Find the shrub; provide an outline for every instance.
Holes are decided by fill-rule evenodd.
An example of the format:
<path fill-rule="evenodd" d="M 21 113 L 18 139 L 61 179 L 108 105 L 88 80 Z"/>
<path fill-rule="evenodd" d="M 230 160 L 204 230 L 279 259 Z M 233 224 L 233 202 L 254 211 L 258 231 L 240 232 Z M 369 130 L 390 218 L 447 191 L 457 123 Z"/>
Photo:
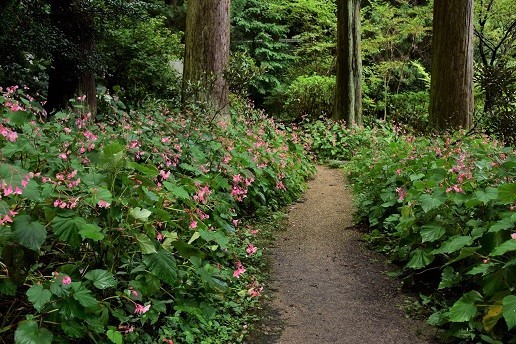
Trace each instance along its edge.
<path fill-rule="evenodd" d="M 41 106 L 15 88 L 7 88 L 0 98 L 0 188 L 0 248 L 2 269 L 0 273 L 0 305 L 5 308 L 2 337 L 17 343 L 83 342 L 152 343 L 173 340 L 177 343 L 213 343 L 241 341 L 245 331 L 245 310 L 255 303 L 261 289 L 254 275 L 253 231 L 243 225 L 241 220 L 267 208 L 276 208 L 296 198 L 304 187 L 304 180 L 314 171 L 296 137 L 283 131 L 272 120 L 245 108 L 233 126 L 220 125 L 221 129 L 157 107 L 125 112 L 118 104 L 96 124 L 89 114 L 78 115 L 70 111 L 57 113 L 51 122 L 41 122 Z M 18 304 L 16 310 L 6 307 L 14 301 Z M 76 101 L 75 107 L 82 108 L 82 98 Z"/>
<path fill-rule="evenodd" d="M 347 168 L 357 199 L 357 219 L 368 224 L 371 229 L 367 237 L 394 260 L 404 266 L 401 273 L 406 283 L 414 283 L 424 296 L 423 300 L 434 312 L 429 319 L 430 324 L 445 326 L 449 334 L 468 342 L 513 343 L 515 338 L 516 316 L 514 311 L 516 304 L 516 273 L 514 269 L 516 249 L 515 215 L 516 199 L 516 155 L 511 147 L 506 148 L 484 137 L 467 137 L 457 135 L 449 137 L 434 138 L 403 136 L 394 138 L 390 136 L 376 138 L 374 144 L 355 155 Z"/>
<path fill-rule="evenodd" d="M 286 91 L 286 100 L 283 109 L 284 119 L 294 121 L 299 121 L 303 118 L 317 119 L 321 116 L 330 116 L 333 112 L 333 107 L 335 95 L 335 77 L 331 77 L 315 75 L 309 76 L 304 75 L 296 78 L 290 85 Z"/>

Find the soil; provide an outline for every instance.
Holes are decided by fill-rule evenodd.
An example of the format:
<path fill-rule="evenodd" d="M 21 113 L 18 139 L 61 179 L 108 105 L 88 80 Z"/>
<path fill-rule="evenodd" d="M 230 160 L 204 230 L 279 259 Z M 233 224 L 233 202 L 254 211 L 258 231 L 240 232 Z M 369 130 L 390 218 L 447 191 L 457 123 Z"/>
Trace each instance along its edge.
<path fill-rule="evenodd" d="M 246 343 L 251 344 L 324 344 L 328 343 L 371 344 L 412 344 L 435 343 L 432 338 L 433 332 L 427 325 L 420 321 L 408 319 L 400 307 L 406 299 L 401 289 L 399 282 L 387 276 L 386 272 L 393 269 L 385 261 L 384 257 L 369 250 L 361 239 L 363 235 L 352 226 L 352 193 L 345 185 L 345 180 L 341 171 L 319 166 L 314 180 L 310 181 L 304 200 L 290 207 L 287 229 L 282 233 L 271 251 L 271 281 L 268 287 L 271 298 L 264 310 L 265 321 L 259 325 Z"/>

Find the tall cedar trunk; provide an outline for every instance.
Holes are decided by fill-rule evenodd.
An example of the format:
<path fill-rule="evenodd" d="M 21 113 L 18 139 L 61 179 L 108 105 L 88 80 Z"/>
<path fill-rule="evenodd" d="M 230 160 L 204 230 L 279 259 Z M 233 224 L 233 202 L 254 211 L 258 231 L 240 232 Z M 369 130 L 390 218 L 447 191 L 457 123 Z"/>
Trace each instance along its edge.
<path fill-rule="evenodd" d="M 54 51 L 52 55 L 52 62 L 49 72 L 49 82 L 47 102 L 44 108 L 51 114 L 66 107 L 69 100 L 75 96 L 86 96 L 85 110 L 95 114 L 97 106 L 95 77 L 91 63 L 94 46 L 94 19 L 91 9 L 87 7 L 85 2 L 80 0 L 68 1 L 54 0 L 50 2 L 51 8 L 52 23 L 58 31 L 60 36 L 59 46 Z"/>
<path fill-rule="evenodd" d="M 361 81 L 362 65 L 361 61 L 360 24 L 360 0 L 337 0 L 337 62 L 336 93 L 333 118 L 337 120 L 344 120 L 349 128 L 362 122 L 362 98 Z"/>
<path fill-rule="evenodd" d="M 432 43 L 432 64 L 430 98 L 430 121 L 434 129 L 442 130 L 463 128 L 468 129 L 472 124 L 473 100 L 473 0 L 435 0 L 434 5 L 433 34 Z"/>
<path fill-rule="evenodd" d="M 230 0 L 189 0 L 187 4 L 187 15 L 185 35 L 185 50 L 183 84 L 183 104 L 193 101 L 200 101 L 207 105 L 211 111 L 218 115 L 220 119 L 229 120 L 228 96 L 229 88 L 223 74 L 229 59 L 230 35 Z M 193 89 L 189 86 L 198 84 L 202 86 L 203 90 Z"/>

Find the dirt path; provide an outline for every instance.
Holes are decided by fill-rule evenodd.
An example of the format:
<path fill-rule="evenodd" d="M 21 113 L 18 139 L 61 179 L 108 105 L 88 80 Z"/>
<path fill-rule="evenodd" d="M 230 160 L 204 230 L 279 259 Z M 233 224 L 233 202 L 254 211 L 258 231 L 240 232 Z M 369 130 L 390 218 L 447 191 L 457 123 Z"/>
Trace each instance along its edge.
<path fill-rule="evenodd" d="M 272 250 L 271 288 L 273 292 L 272 313 L 277 313 L 266 324 L 266 329 L 249 343 L 304 344 L 348 343 L 353 344 L 403 344 L 432 343 L 419 334 L 420 324 L 405 318 L 404 312 L 396 307 L 403 302 L 397 282 L 382 273 L 388 268 L 385 264 L 374 260 L 383 258 L 368 251 L 360 240 L 362 234 L 352 229 L 352 218 L 351 191 L 344 188 L 344 180 L 340 171 L 319 166 L 315 180 L 311 181 L 304 202 L 291 206 L 288 227 Z"/>

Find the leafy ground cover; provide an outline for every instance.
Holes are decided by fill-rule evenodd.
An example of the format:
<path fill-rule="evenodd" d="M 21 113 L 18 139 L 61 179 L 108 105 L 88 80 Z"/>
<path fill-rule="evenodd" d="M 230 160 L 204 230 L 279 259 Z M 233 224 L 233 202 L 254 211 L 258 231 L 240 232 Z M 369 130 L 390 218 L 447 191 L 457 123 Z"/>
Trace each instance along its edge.
<path fill-rule="evenodd" d="M 298 138 L 258 112 L 242 106 L 235 111 L 234 125 L 219 124 L 215 126 L 191 115 L 187 117 L 156 106 L 132 112 L 114 97 L 105 94 L 103 110 L 95 120 L 83 108 L 84 98 L 77 98 L 73 111 L 61 112 L 44 122 L 41 105 L 15 87 L 3 90 L 0 99 L 0 253 L 0 303 L 4 314 L 0 328 L 1 336 L 17 343 L 156 343 L 216 343 L 241 341 L 246 331 L 246 311 L 256 303 L 262 288 L 254 273 L 261 260 L 261 248 L 256 245 L 256 229 L 246 225 L 246 219 L 292 201 L 303 191 L 305 179 L 313 173 L 313 166 L 306 156 Z"/>
<path fill-rule="evenodd" d="M 483 136 L 466 136 L 460 133 L 438 137 L 414 137 L 395 127 L 381 126 L 374 129 L 360 128 L 350 130 L 337 123 L 314 122 L 304 127 L 316 154 L 326 160 L 350 160 L 344 167 L 353 186 L 356 200 L 356 221 L 368 225 L 367 239 L 379 250 L 383 252 L 402 267 L 398 275 L 410 286 L 420 292 L 421 302 L 430 310 L 428 322 L 446 329 L 447 336 L 461 342 L 515 343 L 516 325 L 516 157 L 513 147 L 506 147 Z"/>

